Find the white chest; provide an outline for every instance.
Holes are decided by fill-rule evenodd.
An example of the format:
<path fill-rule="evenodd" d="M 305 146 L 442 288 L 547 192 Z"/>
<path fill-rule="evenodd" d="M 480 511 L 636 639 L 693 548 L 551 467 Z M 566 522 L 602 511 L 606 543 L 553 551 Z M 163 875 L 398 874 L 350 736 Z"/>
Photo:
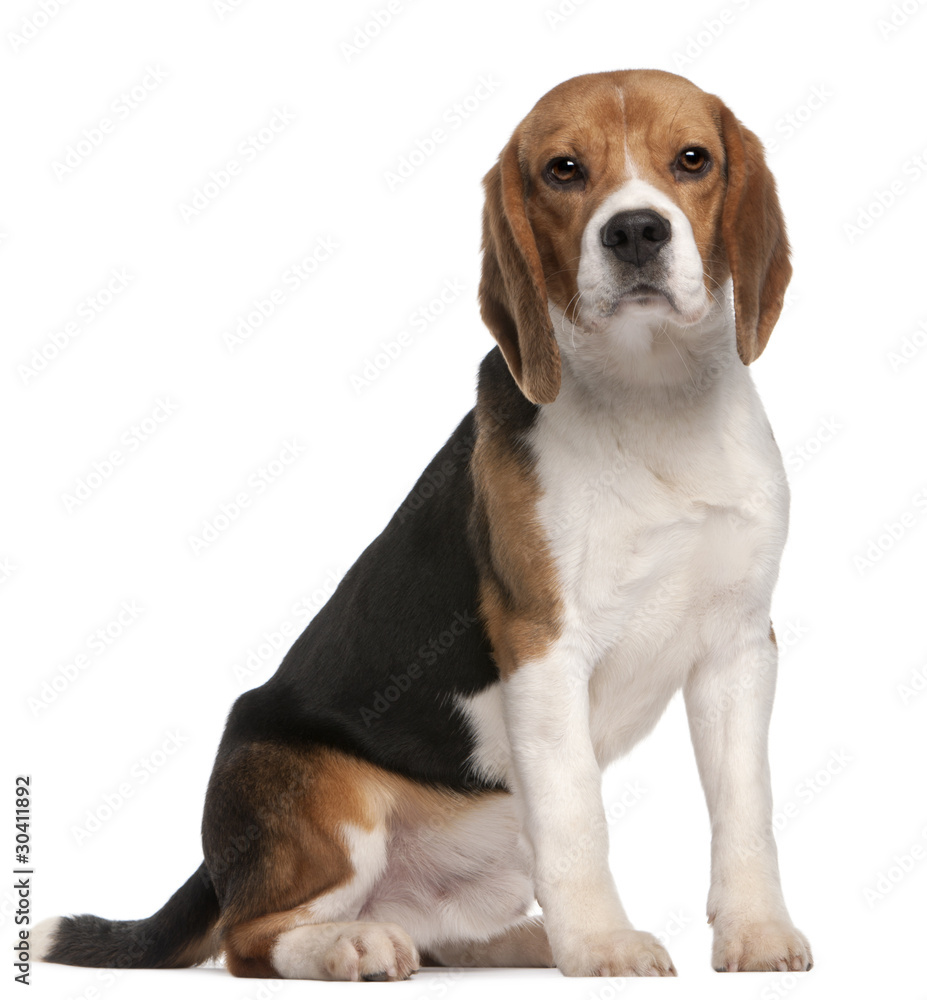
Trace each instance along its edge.
<path fill-rule="evenodd" d="M 667 410 L 634 408 L 585 409 L 564 393 L 562 399 L 542 410 L 531 436 L 541 494 L 538 512 L 555 563 L 566 612 L 587 628 L 619 628 L 659 593 L 662 604 L 699 603 L 730 590 L 761 583 L 768 557 L 779 557 L 787 525 L 787 488 L 780 457 L 752 384 L 744 377 L 737 389 L 702 405 Z M 648 618 L 660 617 L 650 607 Z"/>
<path fill-rule="evenodd" d="M 532 436 L 542 497 L 538 513 L 548 538 L 562 595 L 566 641 L 581 652 L 589 682 L 593 737 L 601 756 L 610 759 L 634 743 L 653 725 L 724 617 L 743 614 L 769 604 L 787 528 L 787 488 L 780 458 L 752 383 L 748 379 L 711 405 L 666 411 L 626 410 L 588 412 L 565 395 L 562 408 L 554 404 L 542 410 Z"/>

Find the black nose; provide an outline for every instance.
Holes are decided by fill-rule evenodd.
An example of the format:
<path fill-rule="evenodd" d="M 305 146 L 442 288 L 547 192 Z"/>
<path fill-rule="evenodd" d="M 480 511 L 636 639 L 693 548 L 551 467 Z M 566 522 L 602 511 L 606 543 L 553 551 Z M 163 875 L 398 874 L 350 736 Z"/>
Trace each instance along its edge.
<path fill-rule="evenodd" d="M 603 245 L 611 248 L 620 260 L 640 266 L 653 257 L 670 238 L 670 222 L 652 210 L 634 210 L 617 213 L 602 227 L 601 238 Z"/>

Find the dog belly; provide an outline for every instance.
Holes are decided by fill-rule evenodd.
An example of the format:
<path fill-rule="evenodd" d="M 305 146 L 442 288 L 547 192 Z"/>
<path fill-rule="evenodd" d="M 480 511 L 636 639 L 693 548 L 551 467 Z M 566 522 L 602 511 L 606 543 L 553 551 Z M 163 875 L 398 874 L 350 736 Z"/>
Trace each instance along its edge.
<path fill-rule="evenodd" d="M 446 821 L 438 814 L 428 823 L 400 827 L 389 836 L 386 865 L 356 919 L 397 923 L 408 932 L 419 948 L 450 941 L 484 940 L 504 930 L 524 916 L 534 900 L 530 858 L 522 836 L 512 795 L 497 792 L 474 797 L 473 804 Z"/>

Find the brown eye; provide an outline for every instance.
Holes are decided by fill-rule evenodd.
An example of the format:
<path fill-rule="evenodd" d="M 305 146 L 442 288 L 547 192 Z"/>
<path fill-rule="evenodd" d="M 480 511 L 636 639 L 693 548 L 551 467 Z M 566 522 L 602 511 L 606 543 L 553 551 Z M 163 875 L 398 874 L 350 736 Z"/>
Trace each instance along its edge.
<path fill-rule="evenodd" d="M 680 172 L 687 174 L 698 174 L 704 172 L 710 164 L 710 157 L 707 151 L 700 147 L 689 147 L 680 152 L 676 160 L 676 169 Z"/>
<path fill-rule="evenodd" d="M 567 184 L 582 179 L 582 168 L 577 161 L 569 157 L 561 157 L 553 160 L 546 166 L 546 173 L 549 180 L 561 184 Z"/>

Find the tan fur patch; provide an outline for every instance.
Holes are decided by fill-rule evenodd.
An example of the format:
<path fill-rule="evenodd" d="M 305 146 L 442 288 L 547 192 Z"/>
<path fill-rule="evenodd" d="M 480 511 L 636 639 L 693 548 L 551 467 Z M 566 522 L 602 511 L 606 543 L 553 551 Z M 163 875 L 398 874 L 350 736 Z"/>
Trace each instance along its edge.
<path fill-rule="evenodd" d="M 483 575 L 480 588 L 481 611 L 501 675 L 506 676 L 527 660 L 541 656 L 559 635 L 560 599 L 555 568 L 548 544 L 535 514 L 540 493 L 533 464 L 514 453 L 511 440 L 495 429 L 481 428 L 474 452 L 471 466 L 479 503 L 483 505 L 488 528 L 492 562 L 491 571 Z"/>

